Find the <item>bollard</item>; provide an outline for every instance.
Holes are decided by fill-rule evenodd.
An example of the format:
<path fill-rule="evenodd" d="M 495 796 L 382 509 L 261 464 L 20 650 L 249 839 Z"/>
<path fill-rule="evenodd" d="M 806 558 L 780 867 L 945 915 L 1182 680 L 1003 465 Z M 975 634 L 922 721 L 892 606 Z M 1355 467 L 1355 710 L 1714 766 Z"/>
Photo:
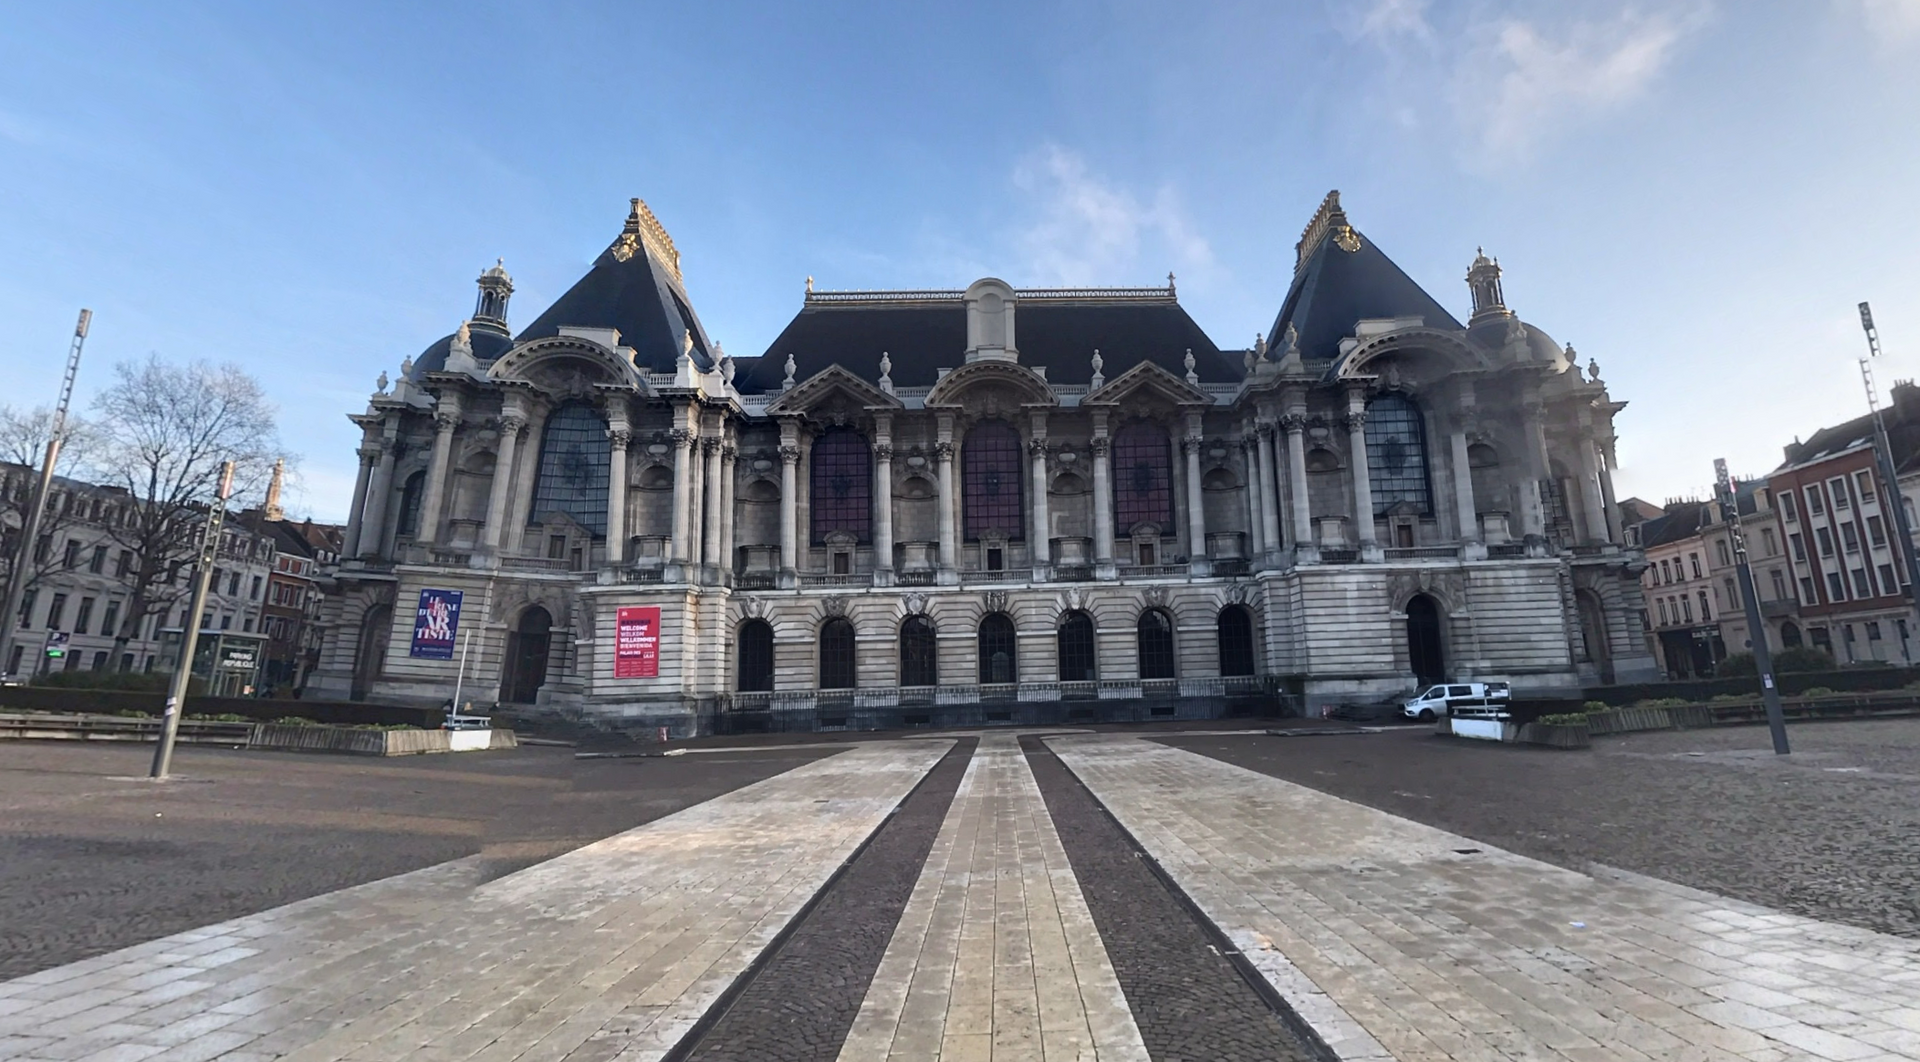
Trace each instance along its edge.
<path fill-rule="evenodd" d="M 669 739 L 669 729 L 665 726 L 658 727 L 658 739 L 659 743 L 664 744 L 668 743 Z"/>

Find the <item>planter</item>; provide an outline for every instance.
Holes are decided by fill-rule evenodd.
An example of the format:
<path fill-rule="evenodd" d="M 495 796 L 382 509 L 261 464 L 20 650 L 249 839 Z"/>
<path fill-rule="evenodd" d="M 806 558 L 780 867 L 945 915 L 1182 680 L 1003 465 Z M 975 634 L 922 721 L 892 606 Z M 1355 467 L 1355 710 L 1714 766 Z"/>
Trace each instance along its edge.
<path fill-rule="evenodd" d="M 1463 718 L 1455 716 L 1446 721 L 1451 733 L 1455 736 L 1470 739 L 1498 741 L 1510 740 L 1507 734 L 1508 723 L 1498 719 L 1472 718 Z"/>
<path fill-rule="evenodd" d="M 1598 735 L 1615 734 L 1652 730 L 1672 729 L 1675 725 L 1668 707 L 1638 707 L 1617 709 L 1588 714 L 1587 726 L 1590 734 Z"/>
<path fill-rule="evenodd" d="M 1523 725 L 1518 736 L 1519 742 L 1563 749 L 1589 748 L 1591 744 L 1589 727 L 1586 722 L 1563 724 L 1536 723 Z"/>
<path fill-rule="evenodd" d="M 247 747 L 256 749 L 382 756 L 391 756 L 514 748 L 518 744 L 512 731 L 499 729 L 451 730 L 375 730 L 299 725 L 260 724 L 253 727 Z"/>

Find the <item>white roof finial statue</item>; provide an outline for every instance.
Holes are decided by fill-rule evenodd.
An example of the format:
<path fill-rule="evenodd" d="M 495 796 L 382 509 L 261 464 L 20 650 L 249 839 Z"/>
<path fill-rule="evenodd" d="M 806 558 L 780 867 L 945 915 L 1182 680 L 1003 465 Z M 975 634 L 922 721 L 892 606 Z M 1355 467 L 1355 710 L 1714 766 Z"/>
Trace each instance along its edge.
<path fill-rule="evenodd" d="M 1092 370 L 1091 387 L 1096 389 L 1104 385 L 1105 381 L 1103 373 L 1103 359 L 1098 348 L 1095 348 L 1091 360 Z"/>
<path fill-rule="evenodd" d="M 784 367 L 785 374 L 782 384 L 783 390 L 792 388 L 795 384 L 796 361 L 791 351 L 787 356 Z"/>
<path fill-rule="evenodd" d="M 1243 359 L 1244 372 L 1248 375 L 1254 374 L 1256 363 L 1256 355 L 1254 347 L 1250 347 L 1245 353 Z"/>
<path fill-rule="evenodd" d="M 382 371 L 377 380 L 377 389 L 376 394 L 385 394 L 389 385 L 389 378 L 387 373 Z"/>
<path fill-rule="evenodd" d="M 1277 369 L 1283 373 L 1300 370 L 1302 357 L 1298 344 L 1298 333 L 1293 323 L 1289 322 L 1282 338 L 1284 344 L 1281 357 Z"/>
<path fill-rule="evenodd" d="M 413 373 L 413 361 L 410 357 L 404 359 L 401 368 L 401 376 L 404 378 L 410 378 Z"/>
<path fill-rule="evenodd" d="M 694 347 L 694 341 L 689 328 L 683 328 L 682 353 L 690 355 Z"/>
<path fill-rule="evenodd" d="M 1596 360 L 1590 358 L 1588 366 L 1588 376 L 1595 382 L 1601 382 L 1600 370 Z"/>
<path fill-rule="evenodd" d="M 890 375 L 892 366 L 890 355 L 884 350 L 879 361 L 880 372 L 879 385 L 882 390 L 890 394 L 894 393 L 894 385 Z"/>
<path fill-rule="evenodd" d="M 1168 290 L 1170 294 L 1176 294 L 1175 275 L 1171 270 L 1167 275 L 1168 283 Z"/>
<path fill-rule="evenodd" d="M 1196 369 L 1196 360 L 1190 347 L 1185 352 L 1184 362 L 1187 382 L 1197 385 L 1199 381 Z"/>
<path fill-rule="evenodd" d="M 811 294 L 814 290 L 814 279 L 812 275 L 807 275 L 805 283 L 805 289 L 806 293 Z"/>

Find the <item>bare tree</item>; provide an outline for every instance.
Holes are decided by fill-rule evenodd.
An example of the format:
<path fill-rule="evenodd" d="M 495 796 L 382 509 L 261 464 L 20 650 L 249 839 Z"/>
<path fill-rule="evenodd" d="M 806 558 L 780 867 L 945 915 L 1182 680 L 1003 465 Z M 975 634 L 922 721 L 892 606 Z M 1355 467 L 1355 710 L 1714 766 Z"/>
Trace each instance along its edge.
<path fill-rule="evenodd" d="M 180 596 L 179 573 L 194 564 L 196 546 L 225 461 L 235 462 L 234 498 L 252 497 L 265 487 L 278 446 L 273 409 L 256 381 L 237 365 L 167 364 L 154 355 L 144 362 L 115 365 L 115 382 L 95 399 L 99 444 L 93 464 L 102 483 L 126 490 L 125 513 L 108 528 L 109 534 L 134 556 L 127 577 L 132 597 L 115 638 L 119 648 L 136 636 L 146 616 L 166 613 Z"/>
<path fill-rule="evenodd" d="M 25 410 L 0 405 L 0 569 L 9 579 L 19 546 L 18 535 L 24 525 L 53 422 L 53 410 L 45 405 Z M 98 434 L 90 423 L 70 414 L 66 421 L 66 437 L 59 455 L 56 473 L 65 472 L 81 477 L 87 476 L 87 460 L 98 450 Z M 44 540 L 52 541 L 80 520 L 80 511 L 61 503 L 66 486 L 57 478 L 39 529 Z M 26 588 L 31 589 L 47 574 L 61 566 L 61 561 L 50 549 L 43 554 L 35 548 L 26 555 Z"/>

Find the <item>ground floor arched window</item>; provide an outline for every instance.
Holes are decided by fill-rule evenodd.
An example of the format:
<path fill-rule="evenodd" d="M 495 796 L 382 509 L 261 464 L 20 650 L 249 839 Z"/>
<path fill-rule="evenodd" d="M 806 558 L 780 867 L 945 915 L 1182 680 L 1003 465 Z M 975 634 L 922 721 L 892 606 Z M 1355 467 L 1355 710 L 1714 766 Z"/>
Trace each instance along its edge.
<path fill-rule="evenodd" d="M 1220 675 L 1225 676 L 1248 676 L 1256 673 L 1254 650 L 1253 625 L 1250 610 L 1238 605 L 1228 605 L 1220 611 L 1217 621 L 1217 633 Z"/>
<path fill-rule="evenodd" d="M 932 621 L 924 615 L 913 615 L 904 620 L 900 630 L 900 685 L 911 687 L 938 686 L 936 629 Z"/>
<path fill-rule="evenodd" d="M 1410 666 L 1420 686 L 1445 680 L 1446 675 L 1441 628 L 1441 618 L 1437 603 L 1428 595 L 1416 594 L 1408 602 L 1406 608 L 1406 624 Z"/>
<path fill-rule="evenodd" d="M 1091 681 L 1096 678 L 1095 647 L 1095 630 L 1092 618 L 1086 612 L 1069 612 L 1063 619 L 1058 631 L 1058 675 L 1060 681 L 1070 682 Z"/>
<path fill-rule="evenodd" d="M 1170 679 L 1175 677 L 1174 627 L 1171 617 L 1162 609 L 1149 609 L 1142 613 L 1137 625 L 1138 651 L 1141 679 Z"/>
<path fill-rule="evenodd" d="M 737 690 L 744 692 L 764 692 L 773 690 L 774 661 L 772 628 L 765 620 L 752 619 L 742 624 L 738 633 L 738 647 Z"/>
<path fill-rule="evenodd" d="M 978 634 L 979 682 L 987 685 L 1018 682 L 1016 634 L 1013 622 L 1005 614 L 996 612 L 986 615 L 981 621 Z"/>
<path fill-rule="evenodd" d="M 830 619 L 822 626 L 819 637 L 819 689 L 850 689 L 856 686 L 855 632 L 852 624 L 844 618 Z"/>

